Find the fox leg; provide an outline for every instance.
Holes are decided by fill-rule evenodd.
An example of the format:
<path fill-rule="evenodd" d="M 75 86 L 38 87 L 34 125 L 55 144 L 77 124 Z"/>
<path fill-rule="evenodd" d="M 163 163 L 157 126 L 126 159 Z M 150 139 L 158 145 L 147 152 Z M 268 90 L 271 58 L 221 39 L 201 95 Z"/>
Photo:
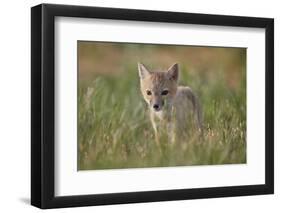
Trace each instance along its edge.
<path fill-rule="evenodd" d="M 175 119 L 175 111 L 171 106 L 171 104 L 168 109 L 168 112 L 166 120 L 166 125 L 168 137 L 168 143 L 172 145 L 175 144 L 176 140 L 176 134 L 175 130 L 176 132 Z"/>
<path fill-rule="evenodd" d="M 167 126 L 168 140 L 170 144 L 175 144 L 175 138 L 176 140 L 175 135 L 175 126 L 173 122 L 169 121 L 167 124 Z"/>
<path fill-rule="evenodd" d="M 162 148 L 160 146 L 160 142 L 158 130 L 156 121 L 155 120 L 155 115 L 152 113 L 150 113 L 150 118 L 154 132 L 156 144 L 158 147 L 158 148 Z"/>

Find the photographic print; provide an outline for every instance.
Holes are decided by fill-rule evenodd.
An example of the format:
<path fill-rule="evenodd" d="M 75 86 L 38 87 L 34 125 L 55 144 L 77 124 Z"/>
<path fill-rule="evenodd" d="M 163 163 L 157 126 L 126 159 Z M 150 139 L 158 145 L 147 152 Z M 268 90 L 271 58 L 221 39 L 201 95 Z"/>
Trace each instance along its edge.
<path fill-rule="evenodd" d="M 127 168 L 171 167 L 178 166 L 239 164 L 246 163 L 246 62 L 247 48 L 155 44 L 103 42 L 90 41 L 77 41 L 78 67 L 78 162 L 78 170 L 120 169 Z"/>

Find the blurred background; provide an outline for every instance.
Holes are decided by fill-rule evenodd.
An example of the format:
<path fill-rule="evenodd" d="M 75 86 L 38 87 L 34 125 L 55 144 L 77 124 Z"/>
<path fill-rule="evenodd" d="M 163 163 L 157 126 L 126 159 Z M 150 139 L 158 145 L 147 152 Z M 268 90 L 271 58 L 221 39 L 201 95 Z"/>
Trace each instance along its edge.
<path fill-rule="evenodd" d="M 172 64 L 178 62 L 183 69 L 181 71 L 187 71 L 191 74 L 201 75 L 200 77 L 209 82 L 217 79 L 219 74 L 223 74 L 225 82 L 230 88 L 237 89 L 240 87 L 240 82 L 243 78 L 245 73 L 246 53 L 246 48 L 231 48 L 187 46 L 165 45 L 134 44 L 118 43 L 112 43 L 92 42 L 80 41 L 78 45 L 79 59 L 79 76 L 82 81 L 86 80 L 90 80 L 100 75 L 119 75 L 128 71 L 128 67 L 132 68 L 129 71 L 137 72 L 137 62 L 140 62 L 146 65 L 150 68 L 161 68 L 164 70 L 171 66 Z M 181 73 L 185 75 L 189 73 Z"/>
<path fill-rule="evenodd" d="M 142 167 L 219 164 L 234 163 L 246 163 L 246 48 L 207 47 L 191 46 L 139 44 L 82 41 L 78 41 L 79 102 L 78 107 L 79 111 L 78 136 L 78 166 L 79 170 L 90 169 L 104 169 Z M 180 142 L 180 146 L 172 148 L 167 146 L 163 140 L 163 153 L 159 154 L 155 147 L 152 128 L 146 113 L 147 109 L 140 92 L 137 65 L 138 61 L 145 64 L 149 70 L 160 69 L 165 70 L 175 63 L 179 63 L 180 69 L 180 77 L 179 84 L 191 87 L 198 96 L 203 108 L 204 123 L 205 131 L 204 136 L 206 141 L 199 146 L 195 137 L 188 142 Z"/>

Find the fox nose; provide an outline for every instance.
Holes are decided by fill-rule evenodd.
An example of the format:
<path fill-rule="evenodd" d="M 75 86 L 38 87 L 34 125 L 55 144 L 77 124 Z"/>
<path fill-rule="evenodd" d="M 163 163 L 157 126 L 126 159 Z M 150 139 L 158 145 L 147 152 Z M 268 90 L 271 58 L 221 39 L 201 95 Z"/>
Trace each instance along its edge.
<path fill-rule="evenodd" d="M 158 104 L 154 104 L 153 107 L 155 110 L 159 109 L 159 105 Z"/>

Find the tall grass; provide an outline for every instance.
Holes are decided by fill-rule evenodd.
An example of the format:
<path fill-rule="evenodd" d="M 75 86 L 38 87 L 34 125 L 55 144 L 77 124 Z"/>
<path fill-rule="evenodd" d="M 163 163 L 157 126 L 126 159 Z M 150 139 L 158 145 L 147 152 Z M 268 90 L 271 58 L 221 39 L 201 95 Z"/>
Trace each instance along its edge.
<path fill-rule="evenodd" d="M 228 164 L 246 163 L 246 77 L 244 73 L 237 89 L 233 89 L 227 85 L 223 71 L 214 77 L 206 80 L 203 76 L 198 75 L 193 72 L 189 72 L 188 67 L 181 66 L 181 78 L 180 83 L 183 85 L 189 85 L 197 94 L 203 107 L 204 123 L 204 140 L 199 141 L 198 136 L 191 137 L 189 141 L 178 141 L 175 146 L 170 146 L 165 138 L 161 142 L 161 153 L 155 143 L 153 130 L 147 114 L 148 110 L 146 105 L 143 100 L 139 88 L 139 81 L 135 64 L 130 64 L 125 67 L 123 72 L 118 75 L 100 75 L 91 81 L 87 81 L 83 80 L 79 81 L 78 104 L 78 170 L 102 169 L 127 168 L 199 165 Z"/>

